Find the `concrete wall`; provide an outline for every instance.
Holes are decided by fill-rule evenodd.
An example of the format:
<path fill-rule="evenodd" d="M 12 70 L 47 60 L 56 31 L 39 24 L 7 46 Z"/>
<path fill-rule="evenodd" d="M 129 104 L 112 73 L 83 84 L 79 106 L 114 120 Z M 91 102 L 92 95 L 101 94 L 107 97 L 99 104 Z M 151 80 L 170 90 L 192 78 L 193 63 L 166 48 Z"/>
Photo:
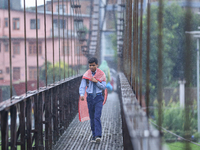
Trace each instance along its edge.
<path fill-rule="evenodd" d="M 174 88 L 166 87 L 165 89 L 164 87 L 163 94 L 163 98 L 165 101 L 166 105 L 168 104 L 170 100 L 172 101 L 179 102 L 179 86 L 178 88 Z M 191 87 L 189 88 L 185 88 L 185 99 L 189 100 L 191 103 L 191 104 L 195 101 L 197 100 L 197 88 L 195 87 Z"/>

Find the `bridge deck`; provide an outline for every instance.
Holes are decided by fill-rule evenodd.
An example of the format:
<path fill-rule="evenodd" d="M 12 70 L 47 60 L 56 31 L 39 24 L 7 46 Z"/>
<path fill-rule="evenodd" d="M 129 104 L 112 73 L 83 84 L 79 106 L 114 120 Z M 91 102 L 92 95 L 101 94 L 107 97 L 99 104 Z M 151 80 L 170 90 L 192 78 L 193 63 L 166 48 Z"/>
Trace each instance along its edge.
<path fill-rule="evenodd" d="M 101 122 L 102 120 L 102 140 L 100 144 L 90 143 L 91 136 L 90 123 L 89 121 L 81 122 L 79 122 L 78 117 L 78 115 L 77 115 L 68 128 L 63 134 L 60 138 L 56 145 L 54 147 L 55 150 L 86 150 L 90 149 L 95 150 L 123 150 L 122 128 L 120 109 L 120 106 L 118 96 L 116 93 L 112 92 L 112 93 L 108 95 L 108 98 L 106 103 L 103 108 L 102 113 Z"/>

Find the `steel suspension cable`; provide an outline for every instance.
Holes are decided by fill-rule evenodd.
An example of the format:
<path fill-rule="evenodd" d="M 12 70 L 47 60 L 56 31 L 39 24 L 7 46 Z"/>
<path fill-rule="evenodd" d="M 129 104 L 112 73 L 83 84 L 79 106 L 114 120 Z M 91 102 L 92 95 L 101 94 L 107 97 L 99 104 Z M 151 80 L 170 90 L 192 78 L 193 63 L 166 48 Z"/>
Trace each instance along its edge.
<path fill-rule="evenodd" d="M 54 21 L 53 16 L 53 0 L 51 2 L 51 7 L 52 11 L 51 9 L 52 13 L 51 16 L 52 14 L 52 40 L 53 54 L 53 83 L 55 83 L 55 73 L 54 62 L 55 64 L 54 59 L 55 61 L 54 55 L 55 51 L 54 53 L 54 28 L 53 19 Z"/>
<path fill-rule="evenodd" d="M 128 45 L 127 40 L 128 39 L 127 36 L 125 36 L 125 40 L 123 44 L 124 49 L 123 54 L 123 59 L 124 57 L 123 62 L 123 66 L 126 77 L 128 78 L 128 77 L 127 71 L 128 73 L 127 68 L 126 64 L 128 64 L 127 59 L 128 53 L 127 55 L 128 50 L 127 49 L 127 43 Z M 125 5 L 126 3 L 126 8 L 125 19 L 126 17 L 125 22 L 125 35 L 129 35 L 128 34 L 127 28 L 128 26 L 128 0 L 126 0 Z"/>
<path fill-rule="evenodd" d="M 80 71 L 80 62 L 81 54 L 80 56 L 81 52 L 80 49 L 81 51 L 80 47 L 81 49 L 80 44 L 77 40 L 77 42 L 78 47 L 77 45 L 78 50 L 77 48 L 78 53 L 77 58 L 77 68 L 78 72 L 77 72 L 79 75 Z M 77 14 L 78 16 L 76 17 L 81 18 L 81 8 L 78 8 L 77 10 Z M 80 5 L 81 6 L 80 2 L 81 1 L 77 0 L 77 5 Z M 80 25 L 79 23 L 77 29 L 81 29 Z M 83 28 L 82 29 L 83 31 Z M 78 41 L 78 38 L 77 39 Z"/>
<path fill-rule="evenodd" d="M 12 73 L 13 75 L 12 70 L 13 70 L 12 67 L 12 58 L 11 43 L 11 22 L 10 7 L 10 0 L 8 0 L 8 15 L 9 19 L 8 17 L 9 23 L 9 57 L 10 71 L 10 99 L 12 104 L 12 94 L 13 96 L 12 89 Z"/>
<path fill-rule="evenodd" d="M 76 54 L 77 51 L 76 46 L 76 27 L 77 21 L 74 21 L 77 19 L 76 12 L 76 8 L 74 7 L 73 10 L 74 17 L 73 20 L 74 25 L 73 23 L 74 27 L 73 26 L 74 34 L 74 64 L 76 67 L 76 60 L 77 62 L 76 57 L 77 59 Z M 73 5 L 75 6 L 76 5 L 78 4 L 75 4 L 75 0 L 73 0 Z M 76 72 L 77 74 L 77 69 Z"/>
<path fill-rule="evenodd" d="M 132 41 L 132 0 L 129 0 L 129 3 L 127 7 L 129 7 L 126 9 L 130 9 L 128 11 L 128 18 L 129 16 L 128 21 L 129 19 L 128 30 L 129 30 L 128 33 L 128 40 L 129 38 L 128 45 L 128 67 L 129 65 L 128 70 L 128 79 L 130 84 L 131 82 L 131 76 L 132 68 L 131 61 L 132 43 L 131 45 Z"/>
<path fill-rule="evenodd" d="M 185 42 L 186 40 L 186 42 L 183 54 L 184 54 L 183 62 L 182 62 L 184 65 L 184 77 L 186 81 L 185 87 L 187 88 L 191 87 L 192 83 L 192 77 L 193 79 L 192 71 L 188 71 L 189 68 L 190 70 L 193 66 L 192 61 L 192 43 L 190 35 L 186 35 Z M 184 129 L 185 133 L 184 138 L 188 139 L 191 138 L 191 123 L 190 119 L 191 119 L 188 112 L 192 111 L 191 110 L 189 107 L 185 107 L 184 110 L 185 113 L 184 114 L 185 121 L 184 122 Z M 190 9 L 192 8 L 188 8 L 186 11 L 184 20 L 185 24 L 185 28 L 184 26 L 185 31 L 191 31 L 193 25 L 192 24 L 192 12 Z M 191 94 L 185 94 L 185 106 L 189 106 L 192 105 L 191 102 L 191 98 L 189 98 L 189 95 Z M 185 145 L 185 149 L 189 150 L 193 149 L 190 146 L 189 142 L 186 142 Z M 191 6 L 191 0 L 186 0 L 186 2 L 187 6 Z M 197 42 L 198 46 L 200 45 Z"/>
<path fill-rule="evenodd" d="M 27 96 L 27 55 L 26 42 L 26 7 L 25 0 L 23 1 L 24 3 L 24 35 L 25 43 L 24 41 L 25 52 L 24 50 L 25 58 L 25 92 Z"/>
<path fill-rule="evenodd" d="M 46 38 L 47 40 L 46 36 L 47 38 L 46 33 L 46 7 L 45 0 L 44 1 L 44 29 L 45 33 L 44 31 L 45 35 L 45 78 L 46 84 L 45 82 L 47 88 L 48 81 L 47 78 L 47 47 Z"/>
<path fill-rule="evenodd" d="M 140 63 L 139 72 L 139 89 L 140 87 L 139 92 L 139 96 L 140 100 L 139 98 L 140 104 L 141 107 L 142 105 L 142 80 L 143 82 L 142 77 L 142 65 L 143 67 L 142 62 L 142 46 L 143 42 L 142 44 L 143 39 L 142 35 L 143 29 L 143 0 L 141 0 L 140 7 L 140 60 L 139 58 L 140 62 L 139 65 Z"/>
<path fill-rule="evenodd" d="M 146 113 L 147 111 L 147 116 L 149 119 L 149 106 L 150 96 L 149 98 L 150 90 L 150 86 L 149 88 L 150 84 L 150 57 L 149 59 L 150 51 L 150 18 L 151 20 L 150 16 L 151 17 L 150 13 L 151 11 L 150 4 L 150 0 L 148 0 L 147 7 L 147 31 L 146 35 L 147 33 L 146 37 L 147 35 L 146 48 L 147 46 L 146 53 L 146 58 L 147 56 L 146 61 L 146 92 L 145 96 L 146 100 L 147 109 Z"/>
<path fill-rule="evenodd" d="M 135 44 L 136 48 L 136 62 L 135 66 L 136 70 L 134 71 L 136 71 L 135 75 L 136 79 L 135 78 L 136 82 L 135 88 L 136 90 L 136 95 L 138 99 L 138 9 L 139 11 L 138 6 L 138 0 L 136 0 L 136 34 L 135 32 L 136 40 L 136 46 Z"/>
<path fill-rule="evenodd" d="M 58 34 L 59 48 L 59 82 L 61 79 L 61 74 L 60 61 L 61 61 L 60 58 L 61 60 L 60 53 L 60 0 L 58 0 Z"/>
<path fill-rule="evenodd" d="M 65 50 L 65 38 L 64 34 L 65 26 L 64 13 L 64 0 L 62 0 L 62 18 L 63 22 L 62 20 L 63 26 L 63 40 L 62 38 L 63 42 L 63 55 L 64 69 L 64 81 L 66 77 L 65 72 L 65 55 L 66 57 Z"/>
<path fill-rule="evenodd" d="M 75 27 L 76 28 L 75 26 L 77 26 L 74 24 L 78 23 L 74 20 L 76 20 L 75 8 L 72 8 L 73 14 L 73 31 L 74 35 L 73 40 L 74 41 L 73 46 L 74 47 L 73 50 L 74 48 L 73 53 L 73 67 L 71 68 L 74 68 L 76 60 L 75 61 L 76 56 L 75 58 L 76 53 L 75 55 L 76 49 L 76 41 L 75 43 L 76 39 L 76 34 L 75 29 L 76 31 Z M 73 1 L 73 5 L 75 6 L 75 0 L 71 0 Z M 74 74 L 76 73 L 76 70 L 73 71 L 75 71 Z"/>
<path fill-rule="evenodd" d="M 78 66 L 78 74 L 80 74 L 80 66 L 81 52 L 81 45 L 78 41 L 78 55 L 79 59 L 77 60 Z M 81 8 L 78 8 L 78 17 L 82 16 L 81 15 Z M 80 0 L 78 0 L 77 4 L 78 2 L 78 5 L 82 5 L 80 3 Z M 80 24 L 78 24 L 78 29 L 81 29 Z M 83 24 L 83 23 L 82 22 L 82 24 Z M 82 29 L 83 31 L 83 28 Z M 84 34 L 84 33 L 83 32 L 83 34 Z"/>
<path fill-rule="evenodd" d="M 37 0 L 35 1 L 36 13 L 36 47 L 37 61 L 37 89 L 39 92 L 39 64 L 38 51 L 38 21 L 37 17 L 38 19 L 37 8 Z"/>
<path fill-rule="evenodd" d="M 158 85 L 157 89 L 158 87 L 157 97 L 159 109 L 158 110 L 158 121 L 157 125 L 158 123 L 160 134 L 162 130 L 162 118 L 163 120 L 162 114 L 162 112 L 163 114 L 162 109 L 163 104 L 162 91 L 163 86 L 162 88 L 163 81 L 162 83 L 163 76 L 162 72 L 163 64 L 162 66 L 163 62 L 162 54 L 163 48 L 163 8 L 164 8 L 163 4 L 163 0 L 159 0 L 158 15 L 158 53 L 157 57 L 158 61 L 158 79 L 157 83 Z M 160 145 L 160 149 L 162 149 L 161 144 Z"/>
<path fill-rule="evenodd" d="M 136 42 L 136 38 L 137 38 L 136 34 L 137 36 L 136 27 L 136 23 L 137 25 L 136 18 L 136 0 L 134 2 L 133 18 L 133 72 L 132 81 L 133 79 L 132 84 L 132 88 L 135 93 L 136 91 L 136 56 L 137 58 L 136 53 L 136 45 L 137 47 Z"/>
<path fill-rule="evenodd" d="M 71 27 L 71 38 L 70 36 L 71 40 L 71 46 L 70 44 L 71 48 L 71 52 L 70 50 L 71 54 L 71 64 L 72 68 L 71 73 L 71 77 L 73 74 L 73 57 L 72 44 L 72 36 L 73 28 L 72 30 L 73 27 L 72 26 L 73 16 L 71 8 L 72 4 L 72 0 L 70 0 L 70 13 Z"/>
<path fill-rule="evenodd" d="M 68 66 L 67 70 L 68 68 L 68 78 L 70 76 L 69 73 L 69 50 L 70 52 L 69 47 L 69 37 L 68 33 L 69 35 L 68 28 L 69 30 L 68 25 L 69 12 L 68 5 L 67 6 L 67 10 L 66 8 L 67 14 L 67 19 L 66 17 L 67 21 L 66 19 L 67 23 L 67 53 L 68 61 L 67 59 Z"/>

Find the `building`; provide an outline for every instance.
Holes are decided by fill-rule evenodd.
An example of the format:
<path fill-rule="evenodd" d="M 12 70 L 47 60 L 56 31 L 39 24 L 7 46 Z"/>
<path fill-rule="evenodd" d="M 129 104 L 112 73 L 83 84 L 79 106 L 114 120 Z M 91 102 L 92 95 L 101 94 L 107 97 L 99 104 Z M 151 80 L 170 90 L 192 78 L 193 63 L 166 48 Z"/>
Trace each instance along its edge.
<path fill-rule="evenodd" d="M 10 0 L 10 8 L 14 10 L 20 10 L 21 8 L 21 0 Z M 8 0 L 0 0 L 0 9 L 8 9 Z"/>
<path fill-rule="evenodd" d="M 12 76 L 13 84 L 23 82 L 25 81 L 25 49 L 27 56 L 27 74 L 28 82 L 37 80 L 37 69 L 36 32 L 36 28 L 38 28 L 38 56 L 39 68 L 45 63 L 45 39 L 44 16 L 44 8 L 42 11 L 42 6 L 39 6 L 37 16 L 37 27 L 36 24 L 36 15 L 35 11 L 27 9 L 26 14 L 26 26 L 24 24 L 24 13 L 23 9 L 11 9 L 10 13 L 11 17 L 10 19 L 11 23 L 11 35 L 12 69 Z M 46 3 L 47 8 L 46 15 L 46 37 L 47 57 L 47 61 L 53 63 L 53 56 L 54 54 L 54 62 L 57 63 L 65 57 L 66 63 L 68 63 L 71 68 L 77 67 L 78 63 L 78 59 L 80 55 L 81 64 L 87 64 L 87 59 L 83 54 L 78 55 L 81 53 L 79 40 L 76 32 L 78 29 L 76 25 L 74 19 L 77 19 L 72 15 L 73 13 L 69 2 L 65 2 L 63 7 L 59 7 L 60 12 L 58 14 L 58 3 L 54 1 L 53 8 L 53 22 L 52 19 L 52 15 L 49 2 Z M 9 53 L 10 49 L 9 36 L 9 28 L 8 9 L 0 9 L 0 86 L 9 86 L 10 76 L 10 64 Z M 89 28 L 89 15 L 83 14 L 78 16 L 83 18 L 83 23 L 84 27 Z M 25 44 L 25 40 L 24 27 L 26 27 L 26 42 Z M 62 8 L 64 8 L 64 14 L 60 14 L 63 12 Z M 53 48 L 56 53 L 53 54 Z M 52 22 L 54 27 L 52 30 Z M 52 47 L 54 42 L 54 48 Z M 0 97 L 1 100 L 1 94 Z"/>

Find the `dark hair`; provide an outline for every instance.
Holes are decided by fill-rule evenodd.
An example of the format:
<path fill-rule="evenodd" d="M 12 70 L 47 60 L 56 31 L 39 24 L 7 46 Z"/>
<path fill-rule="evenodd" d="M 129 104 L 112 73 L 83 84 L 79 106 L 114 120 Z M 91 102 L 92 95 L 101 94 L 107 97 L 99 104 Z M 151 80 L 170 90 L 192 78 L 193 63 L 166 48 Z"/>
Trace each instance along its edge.
<path fill-rule="evenodd" d="M 93 57 L 91 57 L 88 62 L 89 63 L 94 63 L 94 61 L 97 65 L 98 63 L 98 62 L 97 58 Z"/>

